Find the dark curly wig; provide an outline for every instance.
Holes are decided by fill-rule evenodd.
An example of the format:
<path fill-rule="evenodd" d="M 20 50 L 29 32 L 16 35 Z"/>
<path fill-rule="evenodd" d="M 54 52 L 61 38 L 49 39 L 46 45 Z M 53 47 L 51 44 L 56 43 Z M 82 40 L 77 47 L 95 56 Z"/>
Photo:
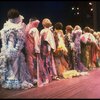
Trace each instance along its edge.
<path fill-rule="evenodd" d="M 61 22 L 57 22 L 54 27 L 56 28 L 54 29 L 61 30 L 63 29 L 63 24 Z"/>
<path fill-rule="evenodd" d="M 8 19 L 13 19 L 19 17 L 19 11 L 15 9 L 10 9 L 7 14 Z"/>

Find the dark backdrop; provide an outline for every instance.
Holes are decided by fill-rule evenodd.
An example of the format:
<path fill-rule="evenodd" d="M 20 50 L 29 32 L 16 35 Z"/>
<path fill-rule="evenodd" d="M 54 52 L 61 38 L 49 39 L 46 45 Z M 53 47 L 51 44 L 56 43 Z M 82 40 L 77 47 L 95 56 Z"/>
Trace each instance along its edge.
<path fill-rule="evenodd" d="M 3 24 L 7 19 L 7 11 L 11 8 L 15 8 L 19 10 L 22 15 L 23 15 L 25 19 L 24 20 L 26 24 L 27 24 L 30 17 L 34 17 L 35 15 L 41 22 L 42 20 L 42 19 L 46 17 L 52 19 L 50 20 L 54 23 L 53 24 L 57 22 L 57 21 L 61 21 L 64 25 L 71 24 L 72 24 L 71 17 L 71 8 L 72 2 L 60 1 L 10 1 L 6 2 L 8 1 L 2 2 L 4 1 L 0 2 L 0 27 L 1 29 Z M 40 24 L 40 28 L 42 27 Z"/>
<path fill-rule="evenodd" d="M 41 22 L 44 17 L 50 18 L 51 22 L 52 20 L 53 25 L 57 22 L 59 21 L 63 23 L 64 27 L 64 29 L 66 25 L 71 24 L 72 26 L 76 26 L 74 25 L 79 24 L 83 29 L 83 27 L 89 25 L 87 26 L 93 27 L 93 17 L 91 13 L 89 11 L 88 3 L 89 1 L 85 2 L 87 1 L 30 1 L 26 0 L 28 1 L 0 1 L 0 29 L 2 28 L 3 24 L 7 19 L 7 11 L 11 8 L 15 8 L 19 10 L 22 15 L 23 15 L 25 19 L 24 20 L 26 24 L 27 24 L 30 17 L 34 17 L 35 15 Z M 74 6 L 79 7 L 80 9 L 80 14 L 78 15 L 74 15 L 74 11 L 73 13 L 72 8 Z M 42 26 L 40 23 L 39 30 L 41 30 Z"/>

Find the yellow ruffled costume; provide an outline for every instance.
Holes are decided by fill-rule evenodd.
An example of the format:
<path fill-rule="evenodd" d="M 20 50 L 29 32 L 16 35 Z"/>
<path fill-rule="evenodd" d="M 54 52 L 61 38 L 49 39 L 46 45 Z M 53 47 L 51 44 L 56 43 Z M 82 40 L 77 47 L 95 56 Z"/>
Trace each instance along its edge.
<path fill-rule="evenodd" d="M 75 70 L 71 70 L 63 72 L 63 77 L 66 78 L 71 78 L 76 76 L 80 76 L 80 72 L 78 72 Z"/>

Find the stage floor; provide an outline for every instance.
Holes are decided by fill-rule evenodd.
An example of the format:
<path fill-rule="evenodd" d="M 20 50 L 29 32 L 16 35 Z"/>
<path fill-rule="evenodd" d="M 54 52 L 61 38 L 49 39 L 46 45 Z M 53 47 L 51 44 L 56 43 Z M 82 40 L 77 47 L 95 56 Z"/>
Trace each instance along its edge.
<path fill-rule="evenodd" d="M 89 71 L 89 75 L 85 76 L 73 77 L 75 78 L 67 79 L 62 79 L 58 81 L 53 81 L 45 86 L 43 87 L 37 87 L 26 90 L 10 90 L 4 89 L 0 87 L 0 98 L 6 98 L 4 99 L 12 98 L 16 98 L 21 99 L 22 97 L 22 99 L 26 98 L 30 98 L 34 99 L 34 98 L 38 99 L 37 98 L 45 99 L 49 99 L 53 98 L 52 99 L 56 98 L 57 99 L 64 98 L 68 99 L 73 98 L 80 98 L 78 99 L 83 98 L 83 99 L 90 98 L 100 98 L 100 68 L 96 68 L 98 69 L 95 69 L 91 71 Z"/>

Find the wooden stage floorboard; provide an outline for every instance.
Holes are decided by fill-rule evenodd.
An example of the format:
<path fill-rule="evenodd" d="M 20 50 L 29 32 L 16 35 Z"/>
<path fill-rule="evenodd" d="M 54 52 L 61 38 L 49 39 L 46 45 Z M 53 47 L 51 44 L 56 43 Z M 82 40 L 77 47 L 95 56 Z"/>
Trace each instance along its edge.
<path fill-rule="evenodd" d="M 1 99 L 18 98 L 23 99 L 27 98 L 36 99 L 40 98 L 41 99 L 58 99 L 63 98 L 61 99 L 65 98 L 67 99 L 76 98 L 80 99 L 93 98 L 100 98 L 100 68 L 96 68 L 98 69 L 95 69 L 91 71 L 89 71 L 89 75 L 85 76 L 73 77 L 75 78 L 67 79 L 62 79 L 58 81 L 53 81 L 45 86 L 43 87 L 39 87 L 33 88 L 26 90 L 9 90 L 1 88 L 0 89 L 0 97 Z"/>

